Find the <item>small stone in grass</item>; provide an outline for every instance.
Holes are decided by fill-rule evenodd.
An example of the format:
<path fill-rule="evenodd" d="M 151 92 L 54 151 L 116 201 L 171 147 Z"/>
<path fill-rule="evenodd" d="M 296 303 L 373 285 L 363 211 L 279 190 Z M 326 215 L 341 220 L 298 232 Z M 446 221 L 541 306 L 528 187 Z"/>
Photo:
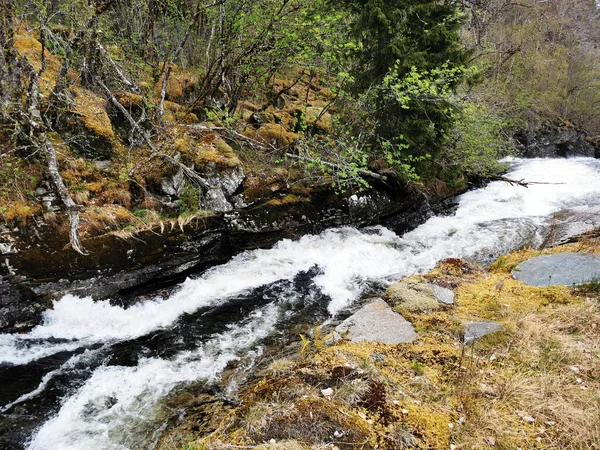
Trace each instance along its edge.
<path fill-rule="evenodd" d="M 327 388 L 320 391 L 324 397 L 332 397 L 334 392 L 332 388 Z"/>

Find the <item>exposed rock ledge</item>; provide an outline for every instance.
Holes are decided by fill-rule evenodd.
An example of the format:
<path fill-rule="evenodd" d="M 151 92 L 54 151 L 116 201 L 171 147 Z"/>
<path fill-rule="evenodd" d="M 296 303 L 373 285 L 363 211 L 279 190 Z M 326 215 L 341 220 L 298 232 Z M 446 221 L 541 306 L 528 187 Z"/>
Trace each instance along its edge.
<path fill-rule="evenodd" d="M 42 311 L 50 306 L 52 301 L 68 292 L 82 296 L 90 295 L 95 299 L 111 298 L 122 299 L 137 293 L 175 283 L 190 273 L 226 261 L 238 252 L 249 249 L 270 247 L 283 238 L 296 238 L 308 233 L 316 233 L 328 227 L 343 226 L 363 226 L 379 223 L 399 233 L 412 229 L 434 214 L 454 206 L 454 199 L 437 199 L 431 201 L 418 191 L 402 192 L 380 189 L 360 194 L 340 196 L 329 189 L 315 189 L 308 196 L 289 202 L 284 198 L 191 221 L 187 224 L 163 230 L 158 227 L 138 232 L 132 237 L 124 239 L 114 232 L 87 240 L 84 244 L 89 252 L 89 256 L 82 256 L 68 248 L 64 248 L 65 236 L 52 227 L 3 231 L 0 236 L 3 263 L 0 274 L 0 331 L 16 331 L 36 324 Z"/>

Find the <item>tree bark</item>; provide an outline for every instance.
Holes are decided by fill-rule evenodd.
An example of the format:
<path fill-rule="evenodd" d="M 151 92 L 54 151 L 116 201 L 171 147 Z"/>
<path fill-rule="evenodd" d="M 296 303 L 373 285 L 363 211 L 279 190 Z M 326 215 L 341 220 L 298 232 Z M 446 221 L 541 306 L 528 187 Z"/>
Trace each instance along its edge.
<path fill-rule="evenodd" d="M 35 147 L 39 148 L 46 159 L 47 169 L 55 189 L 68 214 L 70 222 L 69 240 L 73 249 L 84 256 L 88 254 L 81 244 L 79 236 L 79 212 L 83 210 L 83 206 L 75 203 L 71 197 L 67 188 L 59 172 L 56 150 L 47 135 L 47 128 L 43 121 L 40 108 L 39 71 L 37 74 L 31 65 L 27 63 L 30 81 L 28 91 L 26 109 L 22 114 L 22 119 L 29 129 L 28 141 Z"/>

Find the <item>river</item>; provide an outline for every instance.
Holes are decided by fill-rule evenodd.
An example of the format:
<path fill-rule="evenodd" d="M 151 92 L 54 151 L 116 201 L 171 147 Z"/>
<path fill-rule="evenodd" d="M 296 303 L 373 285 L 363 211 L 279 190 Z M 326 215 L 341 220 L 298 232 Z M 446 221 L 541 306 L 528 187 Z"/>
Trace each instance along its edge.
<path fill-rule="evenodd" d="M 154 297 L 127 307 L 68 295 L 55 302 L 54 308 L 44 313 L 42 323 L 26 334 L 0 334 L 0 447 L 10 449 L 55 450 L 121 450 L 153 447 L 166 420 L 174 414 L 163 401 L 169 394 L 194 385 L 214 383 L 229 364 L 236 361 L 240 370 L 249 371 L 268 339 L 276 339 L 292 321 L 327 321 L 352 307 L 366 290 L 378 289 L 404 276 L 426 272 L 442 259 L 456 257 L 485 262 L 522 245 L 538 245 L 551 225 L 554 212 L 600 204 L 600 161 L 589 158 L 566 159 L 512 159 L 509 178 L 556 184 L 535 184 L 525 188 L 498 181 L 460 196 L 458 210 L 451 216 L 435 217 L 401 237 L 382 227 L 332 229 L 294 241 L 284 240 L 268 250 L 248 251 L 181 284 L 166 295 Z"/>

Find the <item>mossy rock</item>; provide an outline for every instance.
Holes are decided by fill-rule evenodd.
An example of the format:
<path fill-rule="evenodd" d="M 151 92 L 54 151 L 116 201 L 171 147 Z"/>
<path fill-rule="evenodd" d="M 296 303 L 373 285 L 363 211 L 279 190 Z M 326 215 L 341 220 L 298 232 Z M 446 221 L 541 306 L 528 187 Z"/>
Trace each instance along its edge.
<path fill-rule="evenodd" d="M 433 286 L 421 283 L 406 281 L 399 281 L 388 288 L 384 297 L 395 309 L 409 311 L 407 312 L 415 313 L 438 310 L 441 306 L 434 294 Z"/>
<path fill-rule="evenodd" d="M 333 124 L 333 119 L 331 114 L 327 112 L 323 112 L 323 108 L 310 106 L 306 110 L 306 121 L 308 125 L 313 127 L 314 132 L 318 134 L 330 134 Z"/>
<path fill-rule="evenodd" d="M 296 141 L 300 139 L 300 135 L 299 134 L 287 131 L 281 124 L 266 123 L 260 126 L 259 131 L 248 130 L 245 135 L 254 139 L 260 140 L 276 148 L 290 148 Z"/>
<path fill-rule="evenodd" d="M 113 92 L 113 94 L 117 100 L 121 105 L 127 109 L 137 108 L 141 108 L 145 107 L 145 100 L 141 95 L 126 91 L 118 90 Z"/>
<path fill-rule="evenodd" d="M 57 130 L 64 141 L 69 143 L 70 148 L 79 155 L 90 160 L 102 160 L 111 159 L 115 140 L 115 132 L 108 114 L 106 100 L 93 92 L 78 86 L 71 86 L 68 91 L 72 98 L 72 104 L 68 111 L 59 118 L 59 125 Z"/>
<path fill-rule="evenodd" d="M 28 32 L 22 24 L 14 38 L 14 47 L 19 54 L 25 56 L 37 72 L 42 66 L 41 58 L 42 50 L 42 45 L 33 32 Z M 51 95 L 52 90 L 56 83 L 62 60 L 59 56 L 52 54 L 48 49 L 44 49 L 45 69 L 41 74 L 39 81 L 40 92 L 43 97 L 47 98 Z"/>

